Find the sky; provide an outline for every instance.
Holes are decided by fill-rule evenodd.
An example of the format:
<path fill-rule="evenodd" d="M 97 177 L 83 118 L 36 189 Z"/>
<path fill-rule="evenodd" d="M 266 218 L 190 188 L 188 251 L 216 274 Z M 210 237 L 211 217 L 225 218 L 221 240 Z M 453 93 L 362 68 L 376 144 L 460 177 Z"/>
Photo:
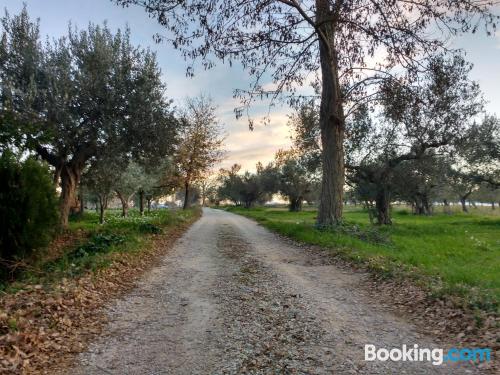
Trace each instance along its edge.
<path fill-rule="evenodd" d="M 167 87 L 167 96 L 173 99 L 176 105 L 180 106 L 186 97 L 202 94 L 210 95 L 218 107 L 218 116 L 223 126 L 226 137 L 225 141 L 226 157 L 219 167 L 226 167 L 235 163 L 241 164 L 244 169 L 253 170 L 257 161 L 265 163 L 272 160 L 276 151 L 290 146 L 290 131 L 287 123 L 290 110 L 284 106 L 272 108 L 270 115 L 270 122 L 266 125 L 257 124 L 253 131 L 249 131 L 247 118 L 236 119 L 233 109 L 239 104 L 233 97 L 233 90 L 239 88 L 247 88 L 250 79 L 238 65 L 229 66 L 221 64 L 208 71 L 198 68 L 193 78 L 185 78 L 186 63 L 177 51 L 165 44 L 156 44 L 153 40 L 154 33 L 162 33 L 162 29 L 154 19 L 149 18 L 143 9 L 136 7 L 122 8 L 107 0 L 25 0 L 31 17 L 40 19 L 41 34 L 51 37 L 57 37 L 67 34 L 68 22 L 80 28 L 85 28 L 89 22 L 98 23 L 106 21 L 112 30 L 129 26 L 131 31 L 131 39 L 134 44 L 148 47 L 157 52 L 157 56 Z M 494 38 L 479 34 L 462 36 L 453 41 L 454 46 L 464 49 L 467 54 L 467 59 L 475 65 L 470 76 L 479 83 L 488 103 L 486 108 L 488 112 L 500 115 L 500 30 Z M 0 0 L 0 9 L 6 9 L 11 13 L 18 13 L 24 4 L 22 0 Z M 253 115 L 257 118 L 268 113 L 268 107 L 265 103 L 254 106 Z"/>

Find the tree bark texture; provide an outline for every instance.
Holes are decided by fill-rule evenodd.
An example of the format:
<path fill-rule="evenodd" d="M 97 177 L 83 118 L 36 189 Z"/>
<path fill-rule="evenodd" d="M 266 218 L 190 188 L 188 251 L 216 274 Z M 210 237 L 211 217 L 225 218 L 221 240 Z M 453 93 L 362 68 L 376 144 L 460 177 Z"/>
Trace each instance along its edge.
<path fill-rule="evenodd" d="M 321 23 L 329 19 L 319 27 L 320 31 L 319 45 L 322 80 L 322 86 L 320 110 L 320 121 L 322 152 L 322 173 L 321 192 L 317 220 L 317 224 L 321 226 L 337 225 L 342 222 L 343 200 L 343 191 L 345 179 L 344 162 L 344 141 L 345 123 L 339 79 L 337 57 L 335 49 L 335 33 L 332 18 L 333 13 L 330 8 L 330 2 L 326 0 L 316 0 L 316 22 Z"/>
<path fill-rule="evenodd" d="M 71 208 L 75 201 L 76 189 L 79 183 L 81 174 L 81 170 L 75 166 L 69 165 L 64 165 L 60 171 L 61 186 L 60 207 L 60 225 L 62 229 L 67 228 L 68 224 L 68 220 Z"/>
<path fill-rule="evenodd" d="M 376 200 L 377 222 L 380 225 L 391 225 L 392 223 L 390 211 L 390 194 L 387 189 L 381 188 L 377 193 Z"/>
<path fill-rule="evenodd" d="M 185 187 L 184 185 L 185 190 L 185 194 L 184 198 L 183 209 L 185 209 L 189 208 L 189 183 L 187 182 L 185 182 Z"/>

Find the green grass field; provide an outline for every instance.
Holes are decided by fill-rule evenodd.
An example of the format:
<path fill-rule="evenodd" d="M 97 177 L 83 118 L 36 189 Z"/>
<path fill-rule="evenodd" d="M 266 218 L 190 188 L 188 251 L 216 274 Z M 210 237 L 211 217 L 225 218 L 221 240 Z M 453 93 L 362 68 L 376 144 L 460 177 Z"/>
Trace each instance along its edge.
<path fill-rule="evenodd" d="M 285 208 L 256 208 L 248 210 L 237 207 L 231 207 L 227 210 L 255 219 L 267 228 L 300 241 L 325 247 L 346 259 L 366 264 L 371 269 L 381 275 L 410 277 L 430 288 L 435 295 L 451 295 L 465 297 L 465 301 L 475 307 L 487 310 L 498 311 L 498 303 L 500 296 L 500 217 L 485 209 L 472 210 L 469 214 L 455 213 L 451 215 L 440 213 L 428 217 L 412 215 L 407 209 L 394 209 L 394 225 L 385 227 L 377 227 L 370 225 L 367 212 L 359 208 L 347 208 L 345 214 L 346 227 L 339 230 L 319 230 L 314 227 L 316 213 L 313 209 L 295 213 L 288 212 Z"/>

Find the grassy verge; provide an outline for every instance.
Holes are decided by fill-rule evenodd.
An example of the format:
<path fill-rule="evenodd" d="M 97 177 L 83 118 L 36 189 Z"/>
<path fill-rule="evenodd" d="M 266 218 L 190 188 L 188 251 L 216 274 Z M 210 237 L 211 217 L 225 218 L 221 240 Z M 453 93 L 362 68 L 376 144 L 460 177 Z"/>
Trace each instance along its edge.
<path fill-rule="evenodd" d="M 228 210 L 254 219 L 271 230 L 299 241 L 327 248 L 339 256 L 352 262 L 361 263 L 380 276 L 411 278 L 414 282 L 423 286 L 434 296 L 439 297 L 446 295 L 456 297 L 471 308 L 498 313 L 500 294 L 500 217 L 486 214 L 466 214 L 456 213 L 452 215 L 438 214 L 428 217 L 415 216 L 406 210 L 395 210 L 394 215 L 394 225 L 389 227 L 374 227 L 369 224 L 367 213 L 360 209 L 348 209 L 345 214 L 346 226 L 335 230 L 321 230 L 314 227 L 316 212 L 311 210 L 295 213 L 288 212 L 285 208 L 256 208 L 248 210 L 231 206 Z"/>
<path fill-rule="evenodd" d="M 92 273 L 109 266 L 123 255 L 131 256 L 140 255 L 156 236 L 192 220 L 200 213 L 196 209 L 186 210 L 155 210 L 142 216 L 135 210 L 131 210 L 128 218 L 122 218 L 120 210 L 107 210 L 106 215 L 106 222 L 100 226 L 98 215 L 94 212 L 87 212 L 82 216 L 76 216 L 71 218 L 68 230 L 58 238 L 46 250 L 40 250 L 35 258 L 26 261 L 25 270 L 18 275 L 15 281 L 3 284 L 0 289 L 6 292 L 14 292 L 22 288 L 24 284 L 50 284 L 66 278 L 75 278 L 88 272 Z"/>

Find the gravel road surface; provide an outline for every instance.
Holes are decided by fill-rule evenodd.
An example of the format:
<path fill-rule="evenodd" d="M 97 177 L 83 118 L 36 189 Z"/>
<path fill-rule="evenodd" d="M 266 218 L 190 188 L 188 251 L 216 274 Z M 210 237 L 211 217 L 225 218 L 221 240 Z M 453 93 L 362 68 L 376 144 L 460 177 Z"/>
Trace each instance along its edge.
<path fill-rule="evenodd" d="M 387 374 L 467 374 L 478 372 L 472 367 L 433 366 L 429 363 L 380 361 L 368 362 L 364 360 L 364 344 L 373 344 L 380 348 L 400 348 L 403 344 L 434 348 L 432 339 L 418 333 L 412 323 L 392 313 L 390 307 L 379 304 L 362 281 L 368 276 L 336 267 L 327 255 L 300 247 L 270 232 L 249 219 L 220 210 L 204 209 L 203 215 L 174 246 L 157 266 L 143 277 L 135 290 L 106 308 L 110 321 L 103 335 L 80 356 L 76 365 L 66 373 L 73 375 L 88 374 Z"/>

